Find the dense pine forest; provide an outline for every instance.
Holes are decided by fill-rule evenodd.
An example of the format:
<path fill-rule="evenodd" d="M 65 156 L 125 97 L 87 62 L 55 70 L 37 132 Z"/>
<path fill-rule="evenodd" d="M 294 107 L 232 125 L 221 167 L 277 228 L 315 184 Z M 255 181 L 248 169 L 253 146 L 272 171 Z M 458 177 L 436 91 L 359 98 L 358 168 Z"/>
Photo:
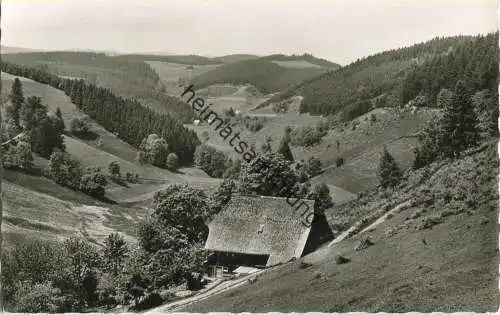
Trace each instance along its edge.
<path fill-rule="evenodd" d="M 498 45 L 497 33 L 484 36 L 460 36 L 444 38 L 435 38 L 427 42 L 418 44 L 408 47 L 391 50 L 360 59 L 349 65 L 304 82 L 294 87 L 284 91 L 271 98 L 267 103 L 283 100 L 300 93 L 304 98 L 300 108 L 301 112 L 306 113 L 328 115 L 342 112 L 345 119 L 350 120 L 363 114 L 375 107 L 392 107 L 404 104 L 418 95 L 421 91 L 429 97 L 429 105 L 435 105 L 436 96 L 441 87 L 453 87 L 459 79 L 464 79 L 474 76 L 476 81 L 471 88 L 478 90 L 492 88 L 491 75 L 495 71 L 496 59 L 495 49 Z"/>
<path fill-rule="evenodd" d="M 304 80 L 306 80 L 321 74 L 327 70 L 323 68 L 305 68 L 301 69 L 293 68 L 285 68 L 265 59 L 259 58 L 260 59 L 246 60 L 238 62 L 226 64 L 208 72 L 193 78 L 192 82 L 196 88 L 202 88 L 213 84 L 228 83 L 237 85 L 246 84 L 250 84 L 254 86 L 261 92 L 265 94 L 270 93 L 277 92 L 288 87 L 293 86 Z"/>
<path fill-rule="evenodd" d="M 159 61 L 163 62 L 176 63 L 188 65 L 209 65 L 218 64 L 223 63 L 212 58 L 196 55 L 174 55 L 166 56 L 162 55 L 144 54 L 129 54 L 125 55 L 120 55 L 113 58 L 120 60 L 128 61 L 132 60 L 141 61 Z"/>
<path fill-rule="evenodd" d="M 2 62 L 2 71 L 15 75 L 29 78 L 37 82 L 49 85 L 65 92 L 79 108 L 107 130 L 116 134 L 120 138 L 134 146 L 139 147 L 143 139 L 152 134 L 157 134 L 168 142 L 170 149 L 177 154 L 182 164 L 191 163 L 196 146 L 200 143 L 195 133 L 185 128 L 177 119 L 165 114 L 159 114 L 150 109 L 143 106 L 137 101 L 133 99 L 125 99 L 114 94 L 111 90 L 87 83 L 83 80 L 64 79 L 41 70 L 23 66 Z"/>

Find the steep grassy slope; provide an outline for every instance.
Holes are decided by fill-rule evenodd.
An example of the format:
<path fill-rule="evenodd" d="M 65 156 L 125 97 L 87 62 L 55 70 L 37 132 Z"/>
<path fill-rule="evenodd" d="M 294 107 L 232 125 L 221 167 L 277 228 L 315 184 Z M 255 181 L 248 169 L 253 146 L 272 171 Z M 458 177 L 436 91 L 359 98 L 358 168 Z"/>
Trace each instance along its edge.
<path fill-rule="evenodd" d="M 339 186 L 353 193 L 357 193 L 374 187 L 377 183 L 376 173 L 383 146 L 386 146 L 402 169 L 410 167 L 413 160 L 413 150 L 418 144 L 417 134 L 430 119 L 439 115 L 440 111 L 436 109 L 428 109 L 422 108 L 414 113 L 409 110 L 396 110 L 389 108 L 378 108 L 360 117 L 347 124 L 340 124 L 332 130 L 323 138 L 321 143 L 312 147 L 297 147 L 292 149 L 297 159 L 305 159 L 310 156 L 314 156 L 320 159 L 326 168 L 325 172 L 313 179 L 313 182 L 324 182 Z M 336 158 L 344 158 L 344 164 L 340 167 L 335 166 Z M 376 121 L 372 121 L 372 114 L 376 117 Z M 352 127 L 353 123 L 357 124 L 354 131 Z M 337 151 L 337 141 L 340 143 Z"/>
<path fill-rule="evenodd" d="M 211 71 L 193 78 L 192 82 L 197 89 L 205 87 L 213 84 L 228 83 L 237 85 L 244 84 L 251 84 L 264 94 L 276 92 L 316 76 L 327 71 L 323 68 L 302 68 L 302 69 L 282 67 L 270 61 L 259 58 L 260 59 L 247 60 L 223 65 Z"/>
<path fill-rule="evenodd" d="M 67 151 L 81 161 L 84 165 L 101 167 L 101 169 L 106 170 L 109 162 L 114 160 L 119 162 L 123 175 L 127 172 L 137 173 L 141 178 L 153 180 L 153 183 L 144 182 L 147 187 L 151 186 L 149 190 L 156 190 L 168 183 L 175 182 L 184 182 L 187 180 L 196 183 L 199 177 L 202 182 L 201 186 L 210 187 L 218 182 L 215 180 L 207 185 L 206 174 L 199 174 L 191 179 L 189 175 L 176 174 L 170 171 L 147 165 L 141 165 L 136 162 L 137 150 L 130 145 L 119 139 L 113 134 L 107 131 L 96 123 L 92 122 L 92 131 L 97 134 L 97 138 L 92 140 L 80 139 L 69 136 L 65 136 L 65 142 Z M 23 85 L 23 89 L 25 97 L 32 96 L 38 96 L 42 98 L 42 103 L 48 107 L 49 111 L 54 112 L 57 107 L 60 107 L 67 130 L 70 124 L 71 119 L 84 116 L 65 94 L 61 91 L 46 85 L 38 83 L 26 78 L 19 77 Z M 6 73 L 2 73 L 2 96 L 5 97 L 9 94 L 11 84 L 16 77 Z M 120 192 L 127 198 L 132 198 L 136 196 L 133 189 L 129 189 L 129 192 Z M 128 187 L 121 187 L 122 190 Z"/>
<path fill-rule="evenodd" d="M 35 156 L 35 169 L 31 175 L 4 169 L 3 185 L 4 193 L 4 222 L 6 222 L 6 243 L 10 246 L 31 239 L 43 239 L 52 240 L 77 234 L 82 236 L 95 243 L 99 243 L 109 234 L 115 231 L 123 232 L 129 241 L 134 241 L 136 224 L 148 213 L 144 208 L 150 207 L 152 198 L 155 192 L 165 188 L 172 183 L 187 183 L 203 189 L 210 190 L 221 182 L 220 180 L 210 178 L 203 171 L 184 168 L 175 173 L 149 165 L 141 165 L 136 160 L 137 150 L 93 122 L 91 130 L 99 136 L 94 140 L 83 140 L 68 135 L 64 136 L 66 151 L 79 160 L 83 166 L 99 166 L 106 174 L 109 161 L 118 161 L 122 174 L 129 172 L 139 174 L 139 184 L 118 183 L 109 178 L 105 197 L 113 202 L 107 203 L 98 201 L 83 193 L 65 188 L 41 176 L 42 171 L 48 164 L 48 160 Z M 67 127 L 72 118 L 84 116 L 64 93 L 49 86 L 21 77 L 25 97 L 38 96 L 42 98 L 42 102 L 52 112 L 59 107 Z M 2 96 L 6 98 L 15 77 L 2 72 Z"/>
<path fill-rule="evenodd" d="M 254 285 L 249 283 L 175 311 L 200 312 L 267 312 L 271 311 L 290 312 L 305 312 L 312 311 L 335 312 L 363 311 L 368 312 L 430 312 L 434 311 L 447 312 L 467 311 L 480 312 L 492 312 L 498 310 L 498 228 L 497 224 L 498 190 L 497 174 L 498 162 L 496 143 L 492 142 L 478 150 L 473 150 L 460 159 L 432 165 L 410 175 L 407 183 L 396 192 L 374 192 L 367 196 L 333 210 L 332 217 L 349 216 L 351 222 L 360 221 L 357 232 L 393 208 L 392 214 L 371 227 L 366 231 L 331 246 L 326 246 L 296 262 L 289 263 L 278 270 L 265 272 Z M 369 235 L 375 244 L 361 251 L 353 250 L 359 240 Z M 335 258 L 338 253 L 352 260 L 345 264 L 336 264 Z M 313 265 L 304 269 L 300 267 L 301 260 Z"/>
<path fill-rule="evenodd" d="M 38 96 L 42 98 L 42 103 L 48 107 L 49 111 L 55 112 L 57 106 L 61 109 L 67 130 L 69 129 L 70 123 L 73 118 L 86 116 L 71 102 L 70 98 L 61 91 L 44 84 L 39 83 L 29 79 L 12 75 L 4 72 L 1 72 L 2 88 L 2 97 L 6 98 L 10 91 L 10 87 L 15 78 L 17 77 L 21 80 L 25 97 L 34 96 Z M 119 139 L 114 135 L 95 123 L 92 123 L 92 131 L 98 135 L 98 138 L 94 140 L 84 140 L 88 145 L 96 146 L 99 141 L 102 145 L 99 149 L 114 155 L 128 161 L 132 161 L 135 159 L 137 152 L 135 148 Z"/>
<path fill-rule="evenodd" d="M 42 239 L 53 240 L 74 235 L 79 235 L 95 243 L 102 244 L 103 239 L 109 234 L 115 231 L 125 234 L 128 241 L 134 242 L 136 233 L 135 228 L 137 222 L 147 214 L 146 210 L 115 205 L 99 202 L 85 194 L 62 187 L 47 179 L 27 174 L 5 170 L 2 183 L 4 196 L 3 200 L 4 214 L 3 220 L 6 225 L 6 234 L 5 243 L 7 247 L 32 239 Z"/>

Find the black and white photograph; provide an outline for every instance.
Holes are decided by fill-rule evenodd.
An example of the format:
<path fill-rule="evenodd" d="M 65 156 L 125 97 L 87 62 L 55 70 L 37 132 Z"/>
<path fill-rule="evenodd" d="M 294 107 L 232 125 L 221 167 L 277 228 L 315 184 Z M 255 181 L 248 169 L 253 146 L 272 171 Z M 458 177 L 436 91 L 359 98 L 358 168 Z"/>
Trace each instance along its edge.
<path fill-rule="evenodd" d="M 8 313 L 237 313 L 458 312 L 495 313 L 500 309 L 499 286 L 499 13 L 497 0 L 26 0 L 2 0 L 1 9 L 0 177 L 1 181 L 0 311 Z"/>

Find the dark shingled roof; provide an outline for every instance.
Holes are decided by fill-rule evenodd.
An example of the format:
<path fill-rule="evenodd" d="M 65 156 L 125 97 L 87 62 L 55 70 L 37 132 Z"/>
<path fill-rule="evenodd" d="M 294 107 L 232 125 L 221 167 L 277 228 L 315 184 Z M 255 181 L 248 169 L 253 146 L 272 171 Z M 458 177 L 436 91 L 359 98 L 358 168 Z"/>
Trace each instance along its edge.
<path fill-rule="evenodd" d="M 269 255 L 267 266 L 289 261 L 293 257 L 301 257 L 311 228 L 304 224 L 307 214 L 314 211 L 314 200 L 301 200 L 293 207 L 288 203 L 286 198 L 268 197 L 233 196 L 226 208 L 209 223 L 209 233 L 205 248 L 209 250 L 235 253 Z M 309 211 L 303 215 L 308 206 Z M 292 199 L 288 201 L 292 203 L 296 200 Z M 303 202 L 302 207 L 297 208 Z"/>

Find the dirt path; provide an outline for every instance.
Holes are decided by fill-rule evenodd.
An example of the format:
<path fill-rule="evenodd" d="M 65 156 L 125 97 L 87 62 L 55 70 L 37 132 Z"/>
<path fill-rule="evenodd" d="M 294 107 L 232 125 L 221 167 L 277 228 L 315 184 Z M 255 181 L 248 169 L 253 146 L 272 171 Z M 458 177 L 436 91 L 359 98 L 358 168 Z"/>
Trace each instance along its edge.
<path fill-rule="evenodd" d="M 282 267 L 287 264 L 281 265 L 262 270 L 258 272 L 248 275 L 238 279 L 221 282 L 208 289 L 188 298 L 165 304 L 156 308 L 150 309 L 142 314 L 151 314 L 161 312 L 168 313 L 175 312 L 184 307 L 188 305 L 205 299 L 215 295 L 238 287 L 247 283 L 249 278 L 256 276 L 268 271 L 278 269 Z"/>
<path fill-rule="evenodd" d="M 398 212 L 403 208 L 411 206 L 412 202 L 413 202 L 413 198 L 411 199 L 403 202 L 397 205 L 397 206 L 385 213 L 371 224 L 359 232 L 360 233 L 364 233 L 374 228 L 385 221 L 387 217 L 391 214 Z"/>

